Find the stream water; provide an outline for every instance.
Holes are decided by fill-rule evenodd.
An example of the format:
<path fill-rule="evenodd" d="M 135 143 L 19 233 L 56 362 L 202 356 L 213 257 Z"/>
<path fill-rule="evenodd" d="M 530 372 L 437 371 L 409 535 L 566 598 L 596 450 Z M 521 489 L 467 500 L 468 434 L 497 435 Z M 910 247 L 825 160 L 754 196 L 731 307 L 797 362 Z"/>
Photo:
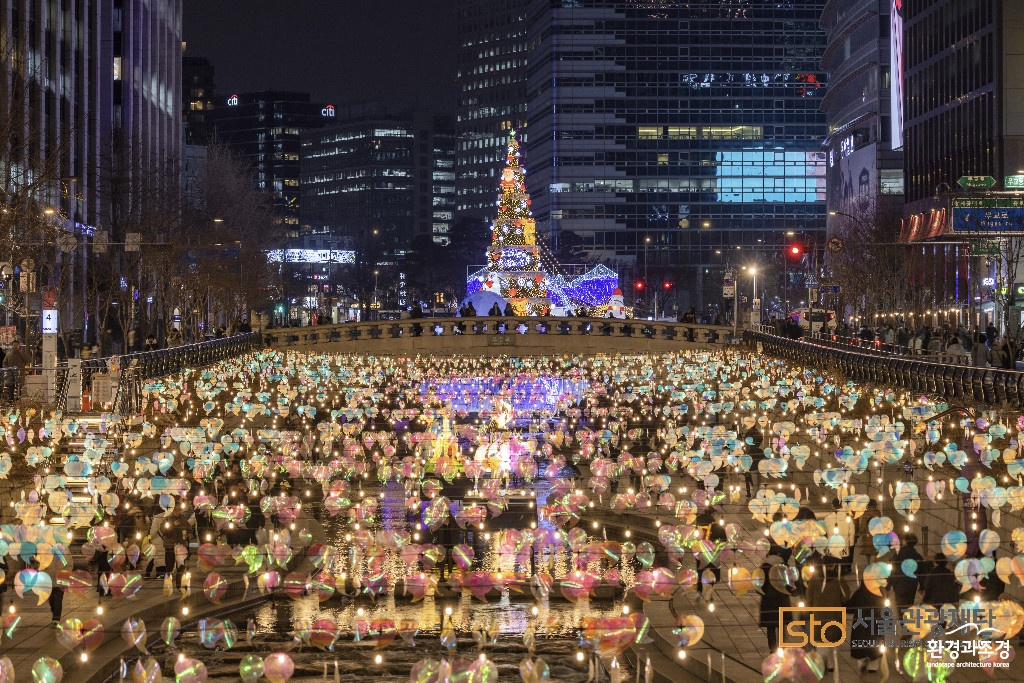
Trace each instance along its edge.
<path fill-rule="evenodd" d="M 375 603 L 334 600 L 321 604 L 313 596 L 295 601 L 280 598 L 243 611 L 222 616 L 238 631 L 229 650 L 223 636 L 207 637 L 207 648 L 201 629 L 186 630 L 174 642 L 173 649 L 160 642 L 150 649 L 167 676 L 171 674 L 176 659 L 182 655 L 200 660 L 205 664 L 209 681 L 238 681 L 240 665 L 248 654 L 266 658 L 276 652 L 287 652 L 295 665 L 293 681 L 409 681 L 414 664 L 423 659 L 476 659 L 482 651 L 497 669 L 500 681 L 520 681 L 519 665 L 528 654 L 523 638 L 532 609 L 537 608 L 537 624 L 542 626 L 535 635 L 535 657 L 543 659 L 550 669 L 551 680 L 571 683 L 587 681 L 587 662 L 578 662 L 576 628 L 582 616 L 611 616 L 619 610 L 609 603 L 569 603 L 555 600 L 548 604 L 536 604 L 530 597 L 511 599 L 506 595 L 500 601 L 484 603 L 465 596 L 443 603 L 428 597 L 418 604 L 397 603 L 388 596 Z M 377 619 L 414 620 L 418 628 L 415 637 L 397 636 L 388 645 L 379 648 L 373 633 L 357 642 L 353 636 L 355 622 L 362 619 L 371 624 Z M 330 651 L 301 643 L 302 629 L 320 619 L 331 619 L 342 631 Z M 452 650 L 441 644 L 442 621 L 449 617 L 458 637 Z M 214 621 L 206 622 L 211 633 L 222 634 L 224 628 Z M 493 640 L 480 635 L 484 630 L 493 634 Z M 251 639 L 246 635 L 249 628 L 254 632 Z"/>

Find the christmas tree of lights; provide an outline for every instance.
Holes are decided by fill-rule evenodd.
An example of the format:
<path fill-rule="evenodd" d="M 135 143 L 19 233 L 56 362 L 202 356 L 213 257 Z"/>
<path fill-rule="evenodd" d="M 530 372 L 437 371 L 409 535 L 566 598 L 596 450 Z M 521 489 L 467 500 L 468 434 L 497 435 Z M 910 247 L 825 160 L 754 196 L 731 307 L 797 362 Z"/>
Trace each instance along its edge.
<path fill-rule="evenodd" d="M 502 174 L 497 216 L 492 225 L 492 243 L 487 252 L 487 275 L 483 289 L 497 293 L 510 304 L 515 315 L 546 315 L 551 307 L 544 273 L 541 268 L 539 247 L 536 242 L 536 226 L 530 210 L 531 200 L 525 188 L 525 169 L 521 166 L 519 146 L 515 132 L 511 130 L 507 150 L 507 163 Z"/>

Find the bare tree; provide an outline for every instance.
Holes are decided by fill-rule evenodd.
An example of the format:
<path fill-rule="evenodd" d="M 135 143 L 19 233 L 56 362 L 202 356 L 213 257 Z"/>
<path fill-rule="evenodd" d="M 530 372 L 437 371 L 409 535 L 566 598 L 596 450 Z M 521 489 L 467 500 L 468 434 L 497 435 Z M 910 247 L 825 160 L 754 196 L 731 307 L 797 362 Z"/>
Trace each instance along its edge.
<path fill-rule="evenodd" d="M 280 246 L 282 230 L 272 210 L 269 194 L 256 189 L 251 170 L 225 146 L 216 144 L 209 146 L 205 175 L 199 179 L 183 212 L 183 222 L 177 245 L 185 254 L 177 273 L 180 284 L 176 306 L 191 313 L 193 320 L 202 320 L 207 327 L 248 317 L 252 311 L 262 309 L 277 296 L 277 266 L 268 263 L 266 251 Z"/>
<path fill-rule="evenodd" d="M 972 279 L 976 283 L 974 291 L 969 294 L 973 297 L 983 295 L 982 288 L 989 289 L 996 308 L 994 318 L 1016 348 L 1020 346 L 1022 333 L 1019 322 L 1014 322 L 1012 314 L 1015 300 L 1014 285 L 1020 275 L 1020 269 L 1024 261 L 1024 225 L 1024 221 L 1018 220 L 1014 231 L 994 234 L 983 225 L 954 217 L 959 235 L 969 240 L 969 258 L 974 261 L 974 266 L 984 270 Z M 992 277 L 992 285 L 982 283 L 984 277 Z"/>
<path fill-rule="evenodd" d="M 173 236 L 180 232 L 181 218 L 180 169 L 178 155 L 161 157 L 130 137 L 122 128 L 112 134 L 101 156 L 101 201 L 103 208 L 103 227 L 108 249 L 94 250 L 90 271 L 89 295 L 95 306 L 95 319 L 99 328 L 102 353 L 113 351 L 105 347 L 123 340 L 122 348 L 127 348 L 129 339 L 134 339 L 137 348 L 144 334 L 153 330 L 154 322 L 148 314 L 152 309 L 147 305 L 152 287 L 161 274 L 155 267 L 160 264 Z"/>
<path fill-rule="evenodd" d="M 836 233 L 842 240 L 842 249 L 837 253 L 828 253 L 826 266 L 833 281 L 841 286 L 842 301 L 855 312 L 861 315 L 869 315 L 878 311 L 897 311 L 906 310 L 913 298 L 913 285 L 908 266 L 908 252 L 912 247 L 898 243 L 901 215 L 899 205 L 884 199 L 872 205 L 859 216 L 840 216 L 840 228 Z"/>

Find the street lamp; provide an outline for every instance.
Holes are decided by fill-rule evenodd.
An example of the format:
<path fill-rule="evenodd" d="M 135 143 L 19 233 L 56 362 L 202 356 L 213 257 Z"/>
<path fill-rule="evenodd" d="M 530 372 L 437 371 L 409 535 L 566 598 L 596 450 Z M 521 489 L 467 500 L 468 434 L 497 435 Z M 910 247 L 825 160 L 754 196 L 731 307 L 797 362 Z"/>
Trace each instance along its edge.
<path fill-rule="evenodd" d="M 857 223 L 863 230 L 867 231 L 869 229 L 864 222 L 859 218 L 851 214 L 834 210 L 830 210 L 828 213 L 829 216 L 842 216 L 850 219 Z"/>
<path fill-rule="evenodd" d="M 378 286 L 379 270 L 374 270 L 374 296 L 373 301 L 374 305 L 374 309 L 378 311 L 376 315 L 379 320 Z"/>
<path fill-rule="evenodd" d="M 760 323 L 760 310 L 757 301 L 756 284 L 757 268 L 754 266 L 748 266 L 743 268 L 750 273 L 752 277 L 753 286 L 752 305 L 752 312 L 756 311 L 758 314 L 758 318 L 757 322 Z"/>
<path fill-rule="evenodd" d="M 650 236 L 645 236 L 645 248 L 644 271 L 644 279 L 645 285 L 649 282 L 648 275 L 648 249 L 651 241 Z"/>

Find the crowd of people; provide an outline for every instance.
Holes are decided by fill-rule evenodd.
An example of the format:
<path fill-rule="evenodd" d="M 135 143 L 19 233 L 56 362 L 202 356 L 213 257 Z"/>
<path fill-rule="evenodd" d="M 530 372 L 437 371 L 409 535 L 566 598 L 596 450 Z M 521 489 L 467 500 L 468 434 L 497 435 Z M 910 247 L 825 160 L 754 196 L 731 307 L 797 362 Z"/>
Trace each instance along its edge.
<path fill-rule="evenodd" d="M 957 358 L 959 363 L 979 367 L 990 367 L 1015 370 L 1020 349 L 1015 339 L 1010 336 L 1001 334 L 995 326 L 990 324 L 983 329 L 949 325 L 909 327 L 888 325 L 877 327 L 862 326 L 856 330 L 843 323 L 836 332 L 839 337 L 855 337 L 863 342 L 880 343 L 899 348 L 909 355 L 945 355 Z"/>
<path fill-rule="evenodd" d="M 851 543 L 843 557 L 815 552 L 805 563 L 807 580 L 799 580 L 789 587 L 767 578 L 761 590 L 758 624 L 766 630 L 769 653 L 775 651 L 779 643 L 779 609 L 797 606 L 812 608 L 846 608 L 851 625 L 849 635 L 851 657 L 857 661 L 860 672 L 877 672 L 887 636 L 876 628 L 884 610 L 890 609 L 897 624 L 907 609 L 916 605 L 929 608 L 941 616 L 943 608 L 959 606 L 962 600 L 959 581 L 950 562 L 944 553 L 936 553 L 926 560 L 918 550 L 918 537 L 910 531 L 901 535 L 900 549 L 889 561 L 893 572 L 883 587 L 871 587 L 866 571 L 853 569 L 855 562 L 866 565 L 877 560 L 867 525 L 870 515 L 866 513 L 858 520 L 853 520 L 839 508 L 839 500 L 833 500 L 834 512 L 822 521 L 850 534 Z M 995 571 L 981 581 L 981 590 L 974 593 L 983 603 L 1004 599 L 1005 584 Z M 770 577 L 775 566 L 784 566 L 789 560 L 793 549 L 773 544 L 762 567 L 766 577 Z M 818 647 L 829 671 L 833 668 L 832 647 Z M 801 508 L 809 518 L 815 518 L 808 508 Z M 904 564 L 907 559 L 914 562 L 910 565 Z M 916 570 L 904 570 L 912 565 Z"/>

